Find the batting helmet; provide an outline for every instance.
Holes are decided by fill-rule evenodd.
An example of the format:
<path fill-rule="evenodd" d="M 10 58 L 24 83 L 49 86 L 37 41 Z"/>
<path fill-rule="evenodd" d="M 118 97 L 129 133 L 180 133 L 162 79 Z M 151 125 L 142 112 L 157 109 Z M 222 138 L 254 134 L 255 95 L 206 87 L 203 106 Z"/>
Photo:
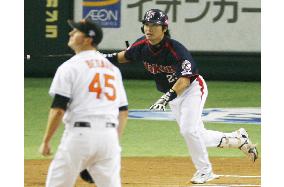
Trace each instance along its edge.
<path fill-rule="evenodd" d="M 148 23 L 153 23 L 165 26 L 168 26 L 168 16 L 162 11 L 158 9 L 151 9 L 146 12 L 142 21 L 143 24 Z"/>

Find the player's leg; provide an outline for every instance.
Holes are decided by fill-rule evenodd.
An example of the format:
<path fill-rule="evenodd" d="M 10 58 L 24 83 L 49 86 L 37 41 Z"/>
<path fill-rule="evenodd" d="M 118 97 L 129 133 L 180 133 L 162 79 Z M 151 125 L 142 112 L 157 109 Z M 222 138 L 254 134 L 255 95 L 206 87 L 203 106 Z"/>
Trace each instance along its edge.
<path fill-rule="evenodd" d="M 121 168 L 121 157 L 122 156 L 118 155 L 117 156 L 103 160 L 102 160 L 91 166 L 87 168 L 90 174 L 94 180 L 96 184 L 97 187 L 121 187 L 120 166 Z"/>
<path fill-rule="evenodd" d="M 77 177 L 79 173 L 82 169 L 83 164 L 82 159 L 86 155 L 83 153 L 88 153 L 88 143 L 83 139 L 84 133 L 65 131 L 60 144 L 58 148 L 57 152 L 53 160 L 50 165 L 48 172 L 46 183 L 46 187 L 73 187 L 76 181 Z M 78 136 L 78 138 L 75 137 Z"/>
<path fill-rule="evenodd" d="M 192 157 L 192 160 L 197 170 L 207 172 L 207 171 L 211 171 L 211 164 L 208 157 L 208 153 L 203 139 L 200 132 L 198 124 L 200 112 L 198 108 L 199 108 L 200 102 L 200 96 L 199 98 L 195 96 L 193 97 L 187 97 L 181 104 L 180 115 L 180 120 L 179 124 L 180 128 L 180 132 L 184 138 L 188 148 Z"/>
<path fill-rule="evenodd" d="M 203 139 L 201 135 L 199 121 L 200 123 L 203 107 L 206 99 L 207 93 L 207 89 L 205 84 L 194 81 L 188 90 L 186 90 L 184 94 L 175 101 L 174 99 L 170 104 L 174 114 L 175 114 L 180 128 L 180 132 L 184 138 L 187 146 L 192 158 L 192 160 L 197 170 L 197 171 L 191 180 L 191 182 L 195 183 L 199 183 L 201 184 L 211 180 L 218 177 L 212 173 L 212 167 L 208 157 L 208 153 Z"/>
<path fill-rule="evenodd" d="M 201 134 L 204 140 L 206 146 L 209 147 L 217 147 L 222 143 L 222 139 L 227 138 L 232 139 L 232 144 L 234 143 L 233 139 L 247 139 L 248 136 L 245 130 L 242 128 L 238 130 L 234 131 L 230 133 L 227 133 L 213 130 L 209 130 L 205 128 L 202 128 L 203 124 L 204 123 L 202 121 L 199 123 L 202 123 L 200 126 L 201 126 Z M 232 145 L 232 147 L 236 147 L 238 145 L 236 144 L 237 145 Z"/>
<path fill-rule="evenodd" d="M 230 133 L 226 133 L 217 131 L 209 130 L 205 129 L 203 124 L 201 120 L 200 123 L 201 131 L 201 135 L 207 147 L 230 148 L 237 148 L 241 150 L 244 154 L 248 156 L 250 160 L 254 162 L 257 158 L 258 154 L 256 147 L 250 140 L 248 136 L 248 134 L 246 130 L 242 128 L 239 129 Z"/>
<path fill-rule="evenodd" d="M 198 123 L 201 117 L 201 113 L 200 106 L 200 97 L 192 95 L 191 97 L 187 97 L 182 104 L 185 106 L 180 109 L 182 114 L 180 118 L 180 131 L 184 138 L 191 155 L 192 159 L 197 171 L 192 178 L 191 181 L 193 183 L 201 184 L 209 181 L 219 177 L 213 173 L 211 164 L 209 160 L 206 146 L 201 134 L 200 128 Z"/>
<path fill-rule="evenodd" d="M 73 187 L 75 183 L 78 173 L 71 167 L 70 163 L 67 158 L 68 158 L 67 153 L 63 151 L 58 151 L 56 154 L 56 155 L 49 168 L 46 183 L 46 187 L 60 187 L 64 186 L 69 187 Z"/>
<path fill-rule="evenodd" d="M 198 127 L 200 128 L 199 132 L 200 132 L 206 146 L 207 147 L 231 148 L 238 148 L 245 154 L 254 162 L 257 158 L 258 154 L 256 148 L 256 147 L 249 139 L 247 131 L 245 129 L 241 128 L 235 131 L 228 133 L 221 132 L 212 130 L 208 130 L 204 128 L 204 125 L 201 118 L 199 120 L 199 125 Z M 205 82 L 201 76 L 199 80 L 200 82 L 201 80 L 201 84 L 203 87 L 203 91 L 202 102 L 200 106 L 203 109 L 208 93 L 207 86 Z"/>
<path fill-rule="evenodd" d="M 252 143 L 248 136 L 248 134 L 245 129 L 242 128 L 228 135 L 225 135 L 221 140 L 218 146 L 216 147 L 223 148 L 237 148 L 241 150 L 244 154 L 248 156 L 248 157 L 253 163 L 258 158 L 258 154 L 257 150 L 256 145 Z"/>
<path fill-rule="evenodd" d="M 94 164 L 91 165 L 87 167 L 87 169 L 94 180 L 97 187 L 121 187 L 121 179 L 120 175 L 121 165 L 121 149 L 119 145 L 118 139 L 116 131 L 115 130 L 113 134 L 105 134 L 101 137 L 98 138 L 105 140 L 103 142 L 104 145 L 101 146 L 102 149 L 97 154 L 94 160 Z"/>

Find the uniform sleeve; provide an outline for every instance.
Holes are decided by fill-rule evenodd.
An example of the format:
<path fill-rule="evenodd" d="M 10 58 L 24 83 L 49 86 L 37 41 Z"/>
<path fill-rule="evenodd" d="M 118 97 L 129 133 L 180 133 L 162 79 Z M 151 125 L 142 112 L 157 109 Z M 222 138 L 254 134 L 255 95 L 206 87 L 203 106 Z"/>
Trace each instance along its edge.
<path fill-rule="evenodd" d="M 123 107 L 128 105 L 127 97 L 125 89 L 123 84 L 121 72 L 120 73 L 119 69 L 117 69 L 118 79 L 118 86 L 119 102 L 119 107 Z"/>
<path fill-rule="evenodd" d="M 197 66 L 196 63 L 193 58 L 189 51 L 183 46 L 181 44 L 177 45 L 177 46 L 180 58 L 179 62 L 177 63 L 177 67 L 176 76 L 179 77 L 191 77 L 197 74 L 198 74 Z"/>
<path fill-rule="evenodd" d="M 53 97 L 55 96 L 55 94 L 61 95 L 70 98 L 72 98 L 72 85 L 71 83 L 73 82 L 72 77 L 72 73 L 68 67 L 66 66 L 60 66 L 57 70 L 52 82 L 51 86 L 49 90 L 49 94 Z"/>
<path fill-rule="evenodd" d="M 146 40 L 142 38 L 139 39 L 134 42 L 130 47 L 126 49 L 125 54 L 125 58 L 128 60 L 133 62 L 140 61 L 142 60 L 141 55 L 141 50 L 143 45 L 145 44 Z"/>

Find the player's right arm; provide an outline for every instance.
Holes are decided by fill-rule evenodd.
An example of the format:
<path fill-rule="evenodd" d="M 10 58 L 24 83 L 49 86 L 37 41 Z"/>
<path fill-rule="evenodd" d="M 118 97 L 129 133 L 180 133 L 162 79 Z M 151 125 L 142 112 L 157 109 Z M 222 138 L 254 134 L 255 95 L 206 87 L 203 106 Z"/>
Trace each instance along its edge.
<path fill-rule="evenodd" d="M 115 64 L 121 63 L 125 63 L 130 62 L 130 61 L 126 59 L 125 55 L 125 51 L 122 51 L 117 53 L 103 54 L 105 57 L 106 58 L 112 63 Z"/>
<path fill-rule="evenodd" d="M 49 92 L 50 95 L 53 96 L 53 100 L 49 114 L 47 125 L 41 146 L 40 145 L 39 151 L 42 155 L 46 156 L 50 155 L 50 142 L 54 134 L 58 128 L 61 122 L 71 97 L 71 88 L 72 88 L 71 84 L 73 81 L 70 69 L 63 64 L 57 70 L 52 82 Z"/>
<path fill-rule="evenodd" d="M 104 54 L 105 56 L 111 63 L 116 64 L 121 63 L 119 64 L 128 63 L 132 61 L 130 60 L 128 60 L 125 56 L 126 50 L 116 53 L 108 54 Z"/>
<path fill-rule="evenodd" d="M 126 51 L 122 51 L 118 53 L 117 54 L 117 61 L 120 63 L 125 63 L 130 62 L 130 61 L 126 59 L 125 54 Z"/>
<path fill-rule="evenodd" d="M 54 108 L 56 109 L 50 109 L 48 120 L 48 123 L 46 129 L 41 146 L 40 145 L 39 151 L 43 156 L 47 156 L 51 154 L 51 150 L 50 141 L 52 137 L 58 128 L 63 117 L 65 111 L 59 108 Z"/>
<path fill-rule="evenodd" d="M 60 124 L 64 115 L 68 103 L 70 99 L 66 97 L 56 94 L 53 100 L 53 102 L 49 113 L 47 125 L 44 136 L 42 142 L 41 147 L 40 145 L 39 151 L 43 156 L 47 156 L 51 154 L 51 149 L 50 142 L 52 138 L 53 134 L 54 135 Z"/>
<path fill-rule="evenodd" d="M 145 41 L 145 37 L 141 37 L 129 47 L 125 50 L 121 51 L 117 53 L 108 54 L 104 54 L 104 55 L 108 60 L 114 64 L 123 63 L 127 63 L 133 61 L 133 62 L 137 61 L 141 61 L 142 60 L 141 53 L 141 46 L 145 45 L 146 39 Z"/>

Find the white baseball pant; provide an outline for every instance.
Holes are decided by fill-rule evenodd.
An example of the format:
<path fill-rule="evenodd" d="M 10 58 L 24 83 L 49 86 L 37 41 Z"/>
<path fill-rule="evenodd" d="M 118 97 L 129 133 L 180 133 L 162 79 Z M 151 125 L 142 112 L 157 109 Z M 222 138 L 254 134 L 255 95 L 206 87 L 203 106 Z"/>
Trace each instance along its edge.
<path fill-rule="evenodd" d="M 73 124 L 69 124 L 65 125 L 65 130 L 56 154 L 49 168 L 48 174 L 46 182 L 46 187 L 73 187 L 80 172 L 87 168 L 95 182 L 97 187 L 121 187 L 120 171 L 121 155 L 121 150 L 117 133 L 117 129 L 113 127 L 106 127 L 107 120 L 98 118 L 90 121 L 92 127 L 74 127 Z"/>
<path fill-rule="evenodd" d="M 215 147 L 219 144 L 222 137 L 224 137 L 224 133 L 205 129 L 201 118 L 203 109 L 208 93 L 207 86 L 203 78 L 199 75 L 183 93 L 175 99 L 169 103 L 171 109 L 175 116 L 180 129 L 180 134 L 184 137 L 187 147 L 191 154 L 192 160 L 197 170 L 201 172 L 207 172 L 212 170 L 212 167 L 208 157 L 207 147 Z"/>

